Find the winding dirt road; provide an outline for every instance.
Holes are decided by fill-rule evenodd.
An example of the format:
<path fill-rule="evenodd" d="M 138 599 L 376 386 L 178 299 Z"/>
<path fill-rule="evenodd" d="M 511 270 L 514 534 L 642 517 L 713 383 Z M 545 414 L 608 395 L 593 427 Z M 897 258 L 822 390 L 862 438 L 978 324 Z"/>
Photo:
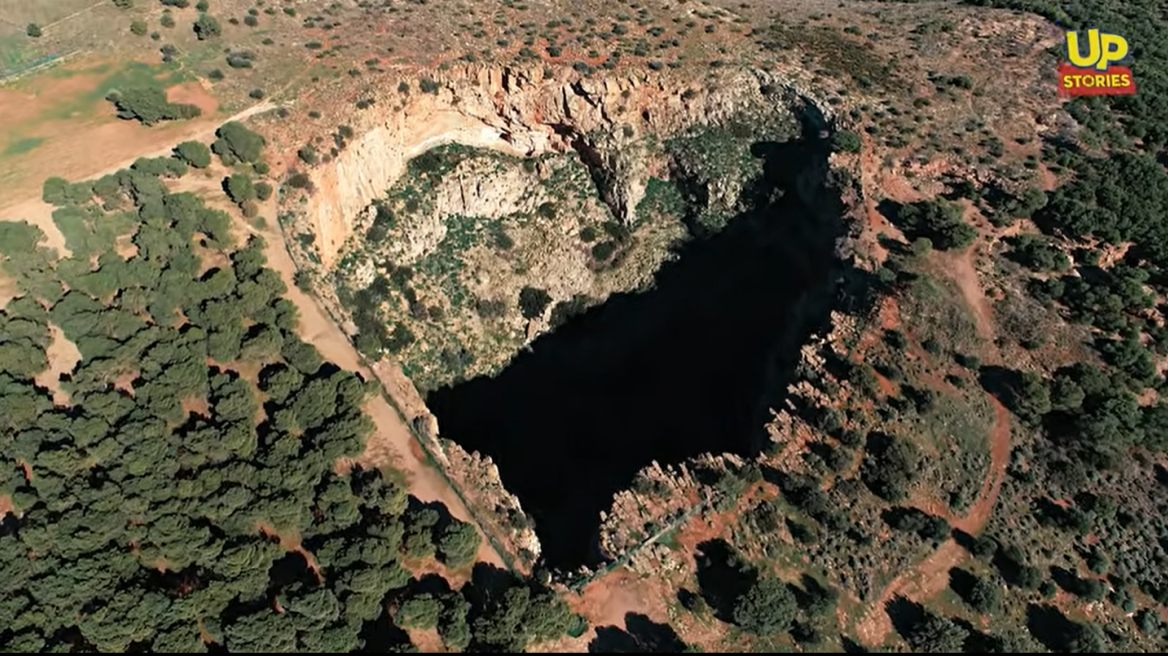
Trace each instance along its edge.
<path fill-rule="evenodd" d="M 931 554 L 915 566 L 898 576 L 887 585 L 856 626 L 856 633 L 861 642 L 870 646 L 883 645 L 893 628 L 887 609 L 888 603 L 898 596 L 920 602 L 941 592 L 949 584 L 949 570 L 959 564 L 968 554 L 950 537 Z M 964 516 L 950 519 L 952 527 L 974 536 L 988 523 L 1000 493 L 1011 451 L 1011 425 L 1008 411 L 995 395 L 985 392 L 995 411 L 995 420 L 989 436 L 990 466 L 976 500 Z M 994 343 L 995 335 L 992 308 L 984 293 L 976 268 L 977 245 L 955 255 L 936 253 L 945 259 L 945 269 L 958 285 L 964 300 L 973 314 L 979 335 L 987 344 L 988 353 L 987 362 L 994 363 L 1002 359 Z"/>
<path fill-rule="evenodd" d="M 871 605 L 866 614 L 856 626 L 857 637 L 866 645 L 874 646 L 883 644 L 893 627 L 886 607 L 895 597 L 900 596 L 916 601 L 922 601 L 944 590 L 949 582 L 949 570 L 958 565 L 967 555 L 964 549 L 950 537 L 925 559 L 890 582 Z M 953 527 L 975 536 L 988 522 L 999 495 L 1010 453 L 1010 422 L 1007 410 L 995 396 L 988 395 L 995 409 L 995 422 L 990 435 L 991 458 L 990 469 L 978 497 L 967 514 L 950 522 Z"/>

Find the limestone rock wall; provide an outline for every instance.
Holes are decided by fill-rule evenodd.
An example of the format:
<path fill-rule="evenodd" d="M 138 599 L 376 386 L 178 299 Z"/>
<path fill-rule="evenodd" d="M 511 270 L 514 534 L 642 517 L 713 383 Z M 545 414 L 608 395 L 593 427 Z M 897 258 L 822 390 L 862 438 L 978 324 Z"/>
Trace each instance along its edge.
<path fill-rule="evenodd" d="M 797 84 L 765 71 L 726 72 L 713 82 L 693 83 L 658 74 L 636 73 L 600 79 L 570 79 L 567 71 L 545 78 L 543 69 L 491 68 L 467 64 L 436 75 L 437 93 L 421 93 L 415 83 L 405 99 L 395 88 L 383 90 L 373 107 L 359 116 L 364 123 L 353 127 L 357 135 L 333 161 L 308 171 L 315 188 L 303 212 L 316 239 L 319 258 L 325 270 L 332 267 L 358 216 L 402 174 L 409 160 L 436 146 L 453 143 L 523 156 L 574 150 L 598 172 L 598 185 L 617 218 L 631 222 L 649 176 L 643 159 L 629 145 L 648 133 L 662 138 L 692 125 L 711 123 L 737 115 L 753 106 L 794 105 L 814 96 Z M 828 104 L 813 102 L 819 112 Z"/>

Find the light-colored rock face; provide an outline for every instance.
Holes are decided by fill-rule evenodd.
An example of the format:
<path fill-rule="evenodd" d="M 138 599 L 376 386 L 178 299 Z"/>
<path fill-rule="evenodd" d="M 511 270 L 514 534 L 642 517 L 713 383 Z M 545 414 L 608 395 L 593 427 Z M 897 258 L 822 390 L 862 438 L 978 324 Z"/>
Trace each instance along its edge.
<path fill-rule="evenodd" d="M 389 123 L 371 129 L 352 142 L 330 165 L 313 170 L 312 178 L 317 190 L 309 200 L 308 215 L 315 223 L 318 247 L 322 265 L 328 269 L 334 264 L 336 255 L 351 232 L 355 219 L 403 173 L 409 160 L 437 146 L 450 143 L 459 143 L 475 147 L 497 149 L 516 154 L 524 154 L 501 139 L 501 132 L 450 108 L 437 109 L 432 101 L 412 104 L 403 112 L 395 115 Z"/>
<path fill-rule="evenodd" d="M 403 264 L 411 264 L 437 248 L 448 233 L 446 217 L 453 215 L 486 219 L 500 219 L 509 215 L 534 212 L 539 205 L 547 199 L 537 178 L 516 167 L 495 166 L 492 162 L 472 158 L 462 162 L 442 178 L 440 183 L 429 195 L 430 211 L 402 215 L 403 227 L 399 234 L 403 237 L 389 244 L 386 252 L 394 261 Z M 377 209 L 371 207 L 363 225 L 370 224 Z"/>
<path fill-rule="evenodd" d="M 648 175 L 641 161 L 625 152 L 630 144 L 649 133 L 662 137 L 694 124 L 717 122 L 757 103 L 789 102 L 794 92 L 789 84 L 765 73 L 745 71 L 720 75 L 716 83 L 687 85 L 647 75 L 573 81 L 543 78 L 543 72 L 468 66 L 447 71 L 437 78 L 437 94 L 421 93 L 415 84 L 401 110 L 379 110 L 402 102 L 402 95 L 390 88 L 364 115 L 369 123 L 355 127 L 358 135 L 331 163 L 314 168 L 310 174 L 316 188 L 306 207 L 322 266 L 330 270 L 361 213 L 403 174 L 409 160 L 437 146 L 452 143 L 527 156 L 578 149 L 599 160 L 594 163 L 613 174 L 605 198 L 619 218 L 629 222 L 644 193 Z M 786 98 L 763 96 L 767 86 L 786 94 Z"/>

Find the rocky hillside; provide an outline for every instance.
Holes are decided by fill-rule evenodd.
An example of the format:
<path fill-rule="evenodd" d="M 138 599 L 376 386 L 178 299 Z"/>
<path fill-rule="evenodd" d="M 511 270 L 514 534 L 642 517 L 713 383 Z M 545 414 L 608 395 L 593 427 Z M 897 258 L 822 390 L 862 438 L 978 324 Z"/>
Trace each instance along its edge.
<path fill-rule="evenodd" d="M 312 168 L 309 174 L 316 192 L 309 196 L 303 211 L 316 238 L 314 246 L 323 268 L 330 269 L 369 206 L 403 174 L 410 159 L 440 145 L 455 143 L 525 157 L 576 151 L 589 166 L 604 171 L 599 181 L 602 197 L 621 221 L 632 222 L 651 175 L 641 152 L 627 148 L 647 135 L 664 137 L 694 125 L 710 124 L 775 103 L 785 105 L 800 97 L 813 97 L 806 83 L 784 74 L 759 71 L 721 72 L 716 78 L 692 80 L 670 75 L 631 72 L 620 78 L 584 78 L 567 70 L 500 68 L 464 65 L 382 91 L 343 150 L 328 163 Z"/>
<path fill-rule="evenodd" d="M 595 79 L 560 72 L 467 66 L 390 89 L 364 112 L 365 125 L 340 127 L 327 154 L 319 144 L 305 144 L 300 180 L 289 186 L 281 222 L 295 238 L 294 255 L 303 270 L 311 271 L 314 290 L 345 321 L 359 348 L 370 358 L 394 357 L 415 385 L 427 389 L 498 370 L 536 336 L 615 293 L 643 288 L 681 240 L 719 229 L 745 209 L 749 183 L 762 174 L 762 158 L 751 149 L 757 143 L 827 135 L 834 118 L 829 104 L 809 94 L 803 83 L 769 71 L 742 70 L 701 81 L 649 74 Z M 488 458 L 467 455 L 447 439 L 430 442 L 450 472 L 510 542 L 516 553 L 534 557 L 540 549 L 516 500 L 501 488 Z M 419 419 L 438 433 L 436 423 L 425 411 Z"/>

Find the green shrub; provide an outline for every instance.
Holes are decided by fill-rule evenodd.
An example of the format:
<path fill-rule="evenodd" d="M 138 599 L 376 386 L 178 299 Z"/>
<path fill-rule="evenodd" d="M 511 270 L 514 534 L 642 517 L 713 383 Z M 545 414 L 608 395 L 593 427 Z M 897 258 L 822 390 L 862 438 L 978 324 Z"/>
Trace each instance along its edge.
<path fill-rule="evenodd" d="M 256 197 L 256 190 L 250 177 L 242 173 L 236 173 L 228 177 L 225 183 L 226 191 L 233 202 L 240 204 L 253 199 Z"/>
<path fill-rule="evenodd" d="M 201 115 L 201 109 L 195 105 L 172 103 L 168 101 L 164 92 L 156 87 L 137 87 L 111 93 L 106 98 L 114 104 L 119 118 L 130 120 L 137 120 L 143 124 L 149 126 L 163 121 L 194 118 Z"/>
<path fill-rule="evenodd" d="M 221 126 L 216 133 L 218 138 L 211 146 L 211 150 L 220 157 L 225 165 L 230 166 L 240 162 L 249 163 L 259 161 L 260 154 L 265 144 L 264 137 L 250 130 L 237 121 L 231 121 Z"/>
<path fill-rule="evenodd" d="M 518 304 L 523 317 L 527 319 L 534 319 L 542 316 L 547 307 L 551 302 L 552 298 L 545 290 L 527 286 L 520 291 Z"/>
<path fill-rule="evenodd" d="M 832 148 L 835 152 L 856 153 L 860 151 L 862 147 L 862 139 L 857 133 L 847 130 L 841 130 L 834 133 L 831 138 L 831 144 Z"/>
<path fill-rule="evenodd" d="M 618 246 L 612 241 L 604 241 L 593 246 L 591 250 L 592 255 L 597 261 L 602 262 L 607 261 L 615 252 Z"/>
<path fill-rule="evenodd" d="M 211 152 L 209 147 L 204 143 L 197 141 L 187 141 L 179 144 L 174 148 L 174 154 L 192 167 L 201 169 L 208 167 L 211 163 Z"/>
<path fill-rule="evenodd" d="M 422 594 L 404 602 L 398 610 L 394 619 L 398 626 L 425 630 L 435 628 L 438 623 L 439 616 L 442 610 L 442 605 L 439 600 L 428 594 Z"/>
<path fill-rule="evenodd" d="M 222 26 L 216 18 L 205 13 L 201 13 L 193 25 L 193 29 L 199 41 L 220 36 L 222 32 Z"/>

